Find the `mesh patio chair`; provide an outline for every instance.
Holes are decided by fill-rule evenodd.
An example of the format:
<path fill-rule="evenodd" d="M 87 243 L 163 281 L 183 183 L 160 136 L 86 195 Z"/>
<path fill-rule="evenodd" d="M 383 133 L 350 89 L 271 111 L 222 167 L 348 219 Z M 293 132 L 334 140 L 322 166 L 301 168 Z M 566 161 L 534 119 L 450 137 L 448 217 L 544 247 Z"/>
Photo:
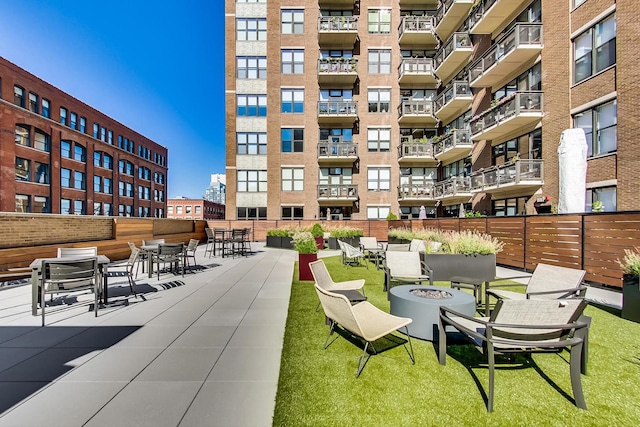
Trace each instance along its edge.
<path fill-rule="evenodd" d="M 384 268 L 385 274 L 384 291 L 388 292 L 393 283 L 404 283 L 404 284 L 429 282 L 429 285 L 433 285 L 430 272 L 422 261 L 419 252 L 391 251 L 387 251 L 385 255 Z"/>
<path fill-rule="evenodd" d="M 493 411 L 495 358 L 496 354 L 550 352 L 570 349 L 570 376 L 576 406 L 582 409 L 587 409 L 581 385 L 581 371 L 585 372 L 583 353 L 587 324 L 579 320 L 587 303 L 582 299 L 569 299 L 567 300 L 499 300 L 491 317 L 475 318 L 458 313 L 442 305 L 440 309 L 438 352 L 440 365 L 446 365 L 447 332 L 445 328 L 451 326 L 461 333 L 481 351 L 487 355 L 489 372 L 489 388 L 487 406 L 489 412 Z"/>
<path fill-rule="evenodd" d="M 364 253 L 358 249 L 349 244 L 338 239 L 338 243 L 340 247 L 342 255 L 343 264 L 353 266 L 358 265 L 362 265 L 364 260 L 366 262 L 366 257 Z M 368 264 L 364 261 L 364 265 L 368 268 Z"/>
<path fill-rule="evenodd" d="M 324 344 L 325 351 L 337 337 L 330 341 L 329 340 L 338 325 L 358 338 L 365 342 L 363 352 L 359 360 L 356 375 L 357 379 L 371 356 L 368 352 L 368 348 L 371 347 L 373 354 L 377 354 L 374 342 L 403 328 L 407 339 L 403 343 L 413 365 L 415 360 L 407 325 L 411 323 L 412 319 L 392 315 L 383 311 L 366 301 L 352 305 L 346 296 L 326 290 L 315 284 L 315 288 L 326 316 L 330 321 L 329 333 Z M 396 340 L 401 338 L 395 336 Z M 406 347 L 407 342 L 410 348 Z"/>
<path fill-rule="evenodd" d="M 132 292 L 136 299 L 137 298 L 137 294 L 135 290 L 135 283 L 133 275 L 133 270 L 136 265 L 139 267 L 139 258 L 142 252 L 141 250 L 134 245 L 131 248 L 131 253 L 124 266 L 124 271 L 120 270 L 113 270 L 113 266 L 110 267 L 106 274 L 107 277 L 127 277 L 131 292 Z M 123 266 L 115 266 L 115 268 L 119 268 Z M 136 278 L 137 276 L 137 267 L 136 269 Z"/>
<path fill-rule="evenodd" d="M 137 249 L 138 251 L 138 255 L 136 260 L 137 266 L 136 264 L 136 269 L 135 278 L 137 278 L 138 272 L 140 265 L 141 264 L 142 264 L 142 268 L 143 274 L 145 271 L 145 263 L 146 265 L 148 259 L 148 255 L 146 251 L 144 251 L 136 246 L 133 242 L 128 242 L 128 244 L 131 250 Z"/>
<path fill-rule="evenodd" d="M 345 295 L 352 303 L 356 302 L 360 302 L 366 299 L 364 295 L 364 289 L 365 279 L 358 279 L 340 282 L 334 282 L 329 273 L 323 260 L 319 258 L 319 260 L 309 263 L 310 268 L 316 284 L 322 288 L 328 291 Z M 319 304 L 315 311 L 319 311 L 320 304 Z M 359 292 L 361 289 L 362 293 Z"/>
<path fill-rule="evenodd" d="M 360 237 L 359 245 L 361 250 L 369 260 L 373 260 L 377 269 L 384 257 L 384 246 L 382 242 L 378 242 L 376 237 Z"/>

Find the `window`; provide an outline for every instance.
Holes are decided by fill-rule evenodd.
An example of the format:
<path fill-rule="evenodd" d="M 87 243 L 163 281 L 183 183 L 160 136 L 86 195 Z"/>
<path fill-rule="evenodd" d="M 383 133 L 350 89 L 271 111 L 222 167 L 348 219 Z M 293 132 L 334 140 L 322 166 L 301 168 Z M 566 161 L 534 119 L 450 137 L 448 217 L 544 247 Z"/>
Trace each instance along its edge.
<path fill-rule="evenodd" d="M 587 189 L 586 197 L 586 201 L 585 212 L 592 212 L 592 203 L 597 201 L 601 202 L 605 212 L 613 212 L 617 211 L 617 188 L 614 186 L 610 186 L 608 187 L 603 187 L 593 188 Z"/>
<path fill-rule="evenodd" d="M 20 107 L 24 108 L 25 106 L 25 101 L 24 90 L 22 87 L 15 85 L 14 88 L 14 104 Z"/>
<path fill-rule="evenodd" d="M 181 215 L 183 214 L 183 206 L 181 205 L 176 205 L 176 214 Z"/>
<path fill-rule="evenodd" d="M 173 210 L 174 210 L 172 205 L 168 205 L 170 206 L 167 206 L 167 212 L 169 215 L 173 215 Z"/>
<path fill-rule="evenodd" d="M 369 152 L 389 152 L 390 148 L 391 128 L 369 128 L 367 132 L 367 146 Z"/>
<path fill-rule="evenodd" d="M 94 136 L 92 137 L 97 139 L 99 134 L 99 125 L 96 123 L 94 123 L 93 126 L 93 133 L 91 134 Z"/>
<path fill-rule="evenodd" d="M 192 206 L 190 205 L 185 205 L 185 214 L 191 214 L 192 210 Z"/>
<path fill-rule="evenodd" d="M 21 181 L 30 181 L 30 160 L 16 157 L 15 164 L 15 172 L 16 180 Z"/>
<path fill-rule="evenodd" d="M 368 70 L 369 74 L 391 74 L 391 49 L 380 49 L 378 50 L 368 50 Z"/>
<path fill-rule="evenodd" d="M 265 117 L 267 114 L 267 99 L 266 95 L 237 95 L 237 115 L 241 117 Z"/>
<path fill-rule="evenodd" d="M 281 220 L 302 220 L 304 217 L 304 206 L 281 206 Z"/>
<path fill-rule="evenodd" d="M 319 184 L 324 185 L 331 185 L 352 184 L 353 172 L 353 168 L 319 168 Z"/>
<path fill-rule="evenodd" d="M 29 200 L 29 196 L 25 195 L 16 194 L 15 196 L 15 200 L 16 206 L 15 211 L 18 212 L 22 213 L 26 213 L 30 212 Z"/>
<path fill-rule="evenodd" d="M 237 170 L 237 192 L 267 192 L 267 170 Z"/>
<path fill-rule="evenodd" d="M 612 101 L 574 115 L 574 126 L 584 129 L 588 147 L 588 156 L 590 157 L 617 151 L 617 100 Z"/>
<path fill-rule="evenodd" d="M 373 220 L 378 219 L 386 219 L 388 215 L 390 212 L 390 207 L 388 206 L 367 206 L 367 219 Z"/>
<path fill-rule="evenodd" d="M 400 169 L 400 181 L 401 191 L 411 192 L 411 196 L 417 196 L 430 195 L 437 176 L 437 167 L 404 167 Z"/>
<path fill-rule="evenodd" d="M 86 148 L 82 146 L 75 142 L 74 147 L 74 160 L 80 161 L 82 162 L 86 162 Z"/>
<path fill-rule="evenodd" d="M 526 202 L 529 197 L 520 197 L 516 198 L 512 198 L 500 200 L 496 200 L 492 201 L 492 208 L 493 210 L 492 215 L 499 216 L 509 216 L 524 215 L 526 212 Z"/>
<path fill-rule="evenodd" d="M 85 190 L 86 188 L 85 175 L 83 172 L 78 171 L 74 171 L 74 183 L 73 188 L 81 190 Z"/>
<path fill-rule="evenodd" d="M 77 114 L 73 112 L 71 112 L 70 115 L 70 127 L 73 129 L 77 129 Z"/>
<path fill-rule="evenodd" d="M 74 200 L 73 204 L 74 206 L 74 214 L 77 215 L 85 215 L 86 213 L 85 206 L 85 202 L 81 200 Z"/>
<path fill-rule="evenodd" d="M 573 0 L 573 7 L 576 8 L 585 2 L 587 0 Z"/>
<path fill-rule="evenodd" d="M 282 9 L 281 12 L 281 24 L 282 34 L 302 34 L 304 31 L 304 10 L 300 9 Z"/>
<path fill-rule="evenodd" d="M 113 170 L 113 157 L 108 154 L 104 153 L 103 156 L 103 167 L 110 170 Z"/>
<path fill-rule="evenodd" d="M 304 168 L 286 168 L 282 167 L 281 173 L 282 191 L 304 191 Z"/>
<path fill-rule="evenodd" d="M 71 200 L 67 199 L 61 199 L 61 205 L 60 203 L 61 209 L 61 214 L 67 215 L 71 214 Z"/>
<path fill-rule="evenodd" d="M 329 129 L 325 128 L 321 128 L 320 131 L 319 141 L 328 141 L 332 137 L 340 137 L 343 142 L 353 142 L 353 128 L 333 128 Z"/>
<path fill-rule="evenodd" d="M 37 129 L 34 133 L 34 148 L 35 148 L 42 151 L 49 152 L 50 152 L 50 136 L 38 130 Z"/>
<path fill-rule="evenodd" d="M 574 59 L 574 83 L 578 83 L 591 76 L 598 73 L 616 63 L 616 18 L 614 14 L 605 19 L 575 38 L 573 41 Z"/>
<path fill-rule="evenodd" d="M 267 207 L 237 207 L 237 220 L 266 220 L 267 216 Z"/>
<path fill-rule="evenodd" d="M 34 169 L 35 175 L 33 181 L 40 184 L 50 184 L 50 166 L 46 163 L 34 162 Z"/>
<path fill-rule="evenodd" d="M 93 206 L 93 215 L 101 215 L 102 213 L 102 203 L 98 202 L 94 202 Z"/>
<path fill-rule="evenodd" d="M 50 212 L 50 208 L 49 199 L 48 197 L 40 196 L 34 196 L 33 199 L 32 213 L 48 213 Z"/>
<path fill-rule="evenodd" d="M 374 34 L 389 34 L 391 27 L 391 13 L 390 9 L 369 9 L 367 17 L 368 21 L 368 32 Z"/>
<path fill-rule="evenodd" d="M 304 50 L 300 49 L 282 49 L 281 52 L 281 70 L 282 74 L 300 74 L 304 73 Z"/>
<path fill-rule="evenodd" d="M 133 176 L 134 172 L 133 173 L 134 168 L 133 164 L 125 160 L 120 160 L 119 163 L 119 173 L 128 175 Z"/>
<path fill-rule="evenodd" d="M 290 89 L 281 89 L 281 113 L 304 113 L 304 89 Z"/>
<path fill-rule="evenodd" d="M 237 142 L 237 154 L 262 155 L 267 154 L 267 133 L 249 132 L 240 132 L 236 134 Z"/>
<path fill-rule="evenodd" d="M 94 186 L 93 188 L 94 192 L 102 192 L 102 187 L 103 189 L 102 182 L 102 177 L 98 176 L 94 176 Z"/>
<path fill-rule="evenodd" d="M 266 41 L 267 37 L 267 25 L 266 18 L 236 18 L 236 40 L 241 41 Z"/>
<path fill-rule="evenodd" d="M 298 128 L 282 128 L 281 131 L 281 145 L 283 153 L 303 152 L 304 129 Z"/>
<path fill-rule="evenodd" d="M 236 58 L 236 75 L 238 79 L 265 79 L 267 76 L 267 63 L 266 56 L 240 56 Z"/>
<path fill-rule="evenodd" d="M 71 188 L 71 170 L 65 168 L 61 168 L 61 186 L 67 188 Z"/>
<path fill-rule="evenodd" d="M 106 194 L 113 194 L 113 180 L 110 178 L 105 178 L 107 177 L 103 178 L 103 190 L 102 192 Z"/>
<path fill-rule="evenodd" d="M 71 148 L 72 144 L 71 141 L 63 140 L 61 142 L 61 156 L 64 158 L 71 158 Z"/>
<path fill-rule="evenodd" d="M 16 144 L 22 145 L 27 147 L 31 145 L 30 142 L 30 129 L 24 126 L 20 125 L 16 125 L 15 128 L 15 140 Z"/>
<path fill-rule="evenodd" d="M 67 125 L 67 109 L 63 107 L 60 107 L 60 123 L 64 125 Z"/>
<path fill-rule="evenodd" d="M 386 167 L 370 167 L 367 169 L 368 183 L 368 191 L 390 191 L 390 168 Z"/>
<path fill-rule="evenodd" d="M 390 103 L 391 89 L 368 89 L 368 111 L 371 113 L 388 113 L 390 109 Z"/>
<path fill-rule="evenodd" d="M 102 127 L 100 129 L 100 137 L 101 141 L 106 142 L 106 128 Z M 129 150 L 127 151 L 131 151 L 133 150 Z"/>
<path fill-rule="evenodd" d="M 119 195 L 125 197 L 134 197 L 133 186 L 133 184 L 120 181 L 119 184 Z"/>
<path fill-rule="evenodd" d="M 47 99 L 43 98 L 41 102 L 42 102 L 42 116 L 48 118 L 50 118 L 50 101 Z"/>
<path fill-rule="evenodd" d="M 38 113 L 38 106 L 39 108 L 38 101 L 38 95 L 34 93 L 30 92 L 29 95 L 29 104 L 28 109 L 34 113 Z"/>
<path fill-rule="evenodd" d="M 83 133 L 86 133 L 86 118 L 84 117 L 80 117 L 80 124 L 79 131 Z"/>

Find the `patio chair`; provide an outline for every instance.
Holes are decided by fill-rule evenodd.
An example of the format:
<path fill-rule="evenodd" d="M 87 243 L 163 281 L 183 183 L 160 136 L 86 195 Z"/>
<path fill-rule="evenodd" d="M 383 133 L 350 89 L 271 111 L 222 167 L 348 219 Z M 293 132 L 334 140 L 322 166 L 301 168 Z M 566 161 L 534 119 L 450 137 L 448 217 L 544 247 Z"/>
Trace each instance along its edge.
<path fill-rule="evenodd" d="M 490 281 L 487 283 L 485 292 L 486 296 L 485 301 L 485 315 L 489 315 L 489 295 L 502 299 L 555 299 L 577 297 L 584 297 L 587 288 L 582 283 L 586 273 L 584 270 L 562 267 L 541 263 L 536 266 L 532 276 L 524 276 L 510 277 L 506 279 L 529 278 L 525 293 L 522 293 L 499 289 L 504 287 L 523 286 L 519 283 L 513 284 L 502 284 L 492 285 Z"/>
<path fill-rule="evenodd" d="M 190 239 L 188 244 L 184 250 L 184 260 L 186 265 L 189 269 L 190 273 L 192 271 L 192 267 L 189 261 L 190 258 L 193 259 L 193 264 L 194 268 L 197 264 L 195 254 L 199 244 L 199 240 L 195 239 Z"/>
<path fill-rule="evenodd" d="M 575 405 L 582 409 L 587 409 L 581 385 L 581 369 L 584 373 L 583 346 L 585 340 L 587 324 L 578 320 L 587 304 L 584 299 L 569 299 L 567 300 L 499 300 L 490 318 L 475 318 L 464 315 L 444 306 L 440 308 L 438 352 L 440 365 L 446 365 L 447 334 L 445 328 L 451 326 L 458 331 L 481 351 L 487 355 L 489 372 L 489 388 L 487 402 L 487 412 L 493 411 L 495 354 L 525 353 L 526 354 L 570 349 L 570 373 Z"/>
<path fill-rule="evenodd" d="M 384 257 L 384 246 L 382 242 L 378 242 L 376 237 L 360 237 L 359 245 L 361 250 L 365 255 L 367 259 L 371 260 L 373 259 L 377 269 Z"/>
<path fill-rule="evenodd" d="M 97 256 L 97 247 L 88 247 L 74 248 L 62 247 L 58 248 L 57 253 L 57 258 L 64 257 L 88 257 Z"/>
<path fill-rule="evenodd" d="M 173 265 L 177 270 L 177 266 L 180 265 L 183 278 L 184 276 L 184 243 L 178 243 L 174 244 L 158 244 L 158 251 L 150 254 L 152 257 L 152 262 L 157 265 L 157 278 L 160 279 L 160 264 L 165 265 L 169 263 L 173 271 Z"/>
<path fill-rule="evenodd" d="M 409 250 L 409 251 L 414 252 L 426 252 L 426 248 L 424 240 L 420 239 L 412 239 L 410 243 Z"/>
<path fill-rule="evenodd" d="M 207 240 L 205 248 L 205 257 L 208 252 L 210 258 L 214 253 L 215 246 L 214 245 L 214 234 L 213 230 L 209 228 L 205 228 L 205 232 L 207 237 Z"/>
<path fill-rule="evenodd" d="M 133 275 L 133 269 L 137 262 L 138 263 L 139 258 L 142 253 L 141 249 L 138 248 L 134 245 L 131 249 L 131 253 L 124 266 L 125 270 L 124 271 L 118 270 L 113 270 L 111 266 L 105 275 L 108 277 L 121 277 L 126 276 L 132 293 L 134 294 L 135 298 L 137 298 L 137 294 L 135 290 L 135 283 Z M 122 267 L 120 266 L 115 266 L 115 268 Z M 137 271 L 136 276 L 137 278 Z"/>
<path fill-rule="evenodd" d="M 341 251 L 342 259 L 344 265 L 348 265 L 352 266 L 357 265 L 362 265 L 362 264 L 366 257 L 364 253 L 358 249 L 349 244 L 338 239 L 338 243 L 340 247 Z M 368 270 L 368 265 L 366 262 L 364 263 Z"/>
<path fill-rule="evenodd" d="M 393 282 L 400 283 L 421 283 L 425 281 L 429 281 L 429 285 L 433 285 L 430 272 L 425 264 L 423 263 L 419 252 L 391 251 L 387 251 L 385 255 L 384 270 L 385 274 L 384 291 L 389 292 Z"/>
<path fill-rule="evenodd" d="M 352 305 L 346 296 L 326 290 L 315 284 L 315 288 L 326 316 L 330 321 L 329 333 L 324 344 L 325 351 L 336 338 L 330 342 L 329 340 L 338 325 L 347 331 L 365 342 L 363 352 L 359 360 L 356 376 L 357 379 L 371 356 L 368 352 L 369 345 L 374 354 L 378 354 L 373 342 L 404 328 L 406 339 L 403 343 L 413 365 L 415 360 L 407 325 L 411 323 L 412 319 L 392 315 L 383 311 L 366 301 Z M 408 342 L 409 348 L 405 347 Z"/>
<path fill-rule="evenodd" d="M 100 274 L 98 266 L 97 256 L 72 259 L 66 258 L 44 260 L 42 266 L 42 280 L 40 288 L 40 293 L 42 326 L 45 326 L 45 309 L 46 305 L 45 298 L 46 294 L 63 293 L 88 290 L 92 290 L 94 294 L 94 309 L 95 315 L 97 318 L 98 303 L 100 292 Z"/>
<path fill-rule="evenodd" d="M 365 279 L 358 279 L 340 282 L 334 282 L 323 260 L 321 259 L 308 264 L 316 284 L 322 288 L 328 291 L 344 295 L 353 303 L 360 302 L 366 299 L 364 295 L 364 289 Z M 320 302 L 315 310 L 318 311 L 320 306 Z M 360 289 L 362 293 L 358 292 Z"/>
<path fill-rule="evenodd" d="M 137 278 L 138 272 L 140 265 L 141 264 L 142 264 L 143 274 L 145 271 L 145 264 L 147 263 L 148 257 L 148 256 L 147 252 L 139 248 L 132 242 L 128 242 L 129 247 L 133 252 L 133 249 L 138 249 L 138 256 L 136 260 L 137 263 L 136 270 L 135 278 Z"/>

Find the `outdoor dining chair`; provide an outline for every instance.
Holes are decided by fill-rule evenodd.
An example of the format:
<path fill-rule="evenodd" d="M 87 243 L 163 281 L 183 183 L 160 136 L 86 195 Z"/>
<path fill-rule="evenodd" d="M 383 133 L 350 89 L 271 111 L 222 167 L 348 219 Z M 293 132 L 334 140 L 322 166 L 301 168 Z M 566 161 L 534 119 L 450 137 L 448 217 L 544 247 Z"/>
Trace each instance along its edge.
<path fill-rule="evenodd" d="M 419 252 L 387 251 L 385 255 L 384 268 L 385 276 L 384 287 L 384 291 L 388 292 L 393 283 L 421 283 L 427 281 L 432 285 L 431 275 L 426 266 L 422 261 Z"/>
<path fill-rule="evenodd" d="M 86 257 L 97 256 L 98 252 L 97 247 L 82 247 L 78 248 L 72 247 L 59 247 L 57 251 L 57 257 Z"/>
<path fill-rule="evenodd" d="M 141 250 L 134 245 L 131 249 L 131 253 L 124 266 L 124 271 L 118 269 L 120 266 L 111 267 L 107 270 L 106 276 L 110 278 L 115 277 L 122 277 L 126 276 L 132 293 L 137 299 L 137 294 L 135 290 L 135 283 L 133 273 L 134 266 L 139 266 L 138 260 L 142 252 Z M 136 276 L 137 278 L 137 271 Z"/>
<path fill-rule="evenodd" d="M 160 279 L 160 265 L 164 265 L 169 264 L 173 270 L 180 266 L 182 276 L 184 277 L 184 243 L 176 243 L 174 244 L 158 244 L 158 252 L 152 252 L 151 255 L 153 264 L 157 264 L 157 278 Z"/>
<path fill-rule="evenodd" d="M 366 256 L 363 252 L 349 244 L 338 239 L 338 243 L 341 250 L 341 253 L 343 264 L 352 266 L 357 265 L 361 265 L 364 263 L 368 270 L 368 265 L 365 261 L 366 261 Z"/>
<path fill-rule="evenodd" d="M 197 248 L 198 248 L 199 240 L 195 239 L 190 239 L 190 240 L 184 251 L 184 258 L 186 265 L 189 269 L 189 271 L 192 271 L 192 267 L 188 259 L 193 259 L 193 264 L 194 268 L 197 265 L 195 256 Z"/>

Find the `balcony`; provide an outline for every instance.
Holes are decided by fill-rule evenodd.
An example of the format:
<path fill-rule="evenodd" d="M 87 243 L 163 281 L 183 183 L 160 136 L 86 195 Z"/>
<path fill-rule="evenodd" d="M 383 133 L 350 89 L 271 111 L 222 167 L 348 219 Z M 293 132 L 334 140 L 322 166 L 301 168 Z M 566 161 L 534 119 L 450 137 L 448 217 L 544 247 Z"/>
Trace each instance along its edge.
<path fill-rule="evenodd" d="M 318 101 L 318 123 L 328 123 L 353 125 L 358 118 L 357 111 L 358 103 L 350 100 L 346 101 Z"/>
<path fill-rule="evenodd" d="M 473 48 L 469 34 L 464 32 L 453 33 L 453 35 L 437 53 L 435 59 L 435 63 L 436 73 L 440 80 L 444 82 L 448 81 L 452 76 L 467 64 L 472 54 Z"/>
<path fill-rule="evenodd" d="M 426 138 L 418 140 L 410 138 L 400 142 L 400 144 L 397 148 L 398 154 L 398 162 L 402 165 L 412 164 L 429 165 L 433 166 L 437 165 L 437 161 L 434 155 L 433 145 L 431 141 Z"/>
<path fill-rule="evenodd" d="M 431 58 L 403 58 L 399 67 L 398 66 L 399 82 L 401 84 L 438 85 L 438 80 L 434 73 L 434 60 Z"/>
<path fill-rule="evenodd" d="M 357 70 L 358 60 L 357 58 L 330 58 L 322 58 L 318 60 L 318 82 L 321 84 L 348 84 L 353 85 L 357 78 L 358 74 Z"/>
<path fill-rule="evenodd" d="M 358 186 L 355 184 L 322 184 L 317 186 L 317 192 L 318 201 L 337 201 L 341 202 L 348 201 L 358 201 Z"/>
<path fill-rule="evenodd" d="M 358 16 L 323 16 L 318 19 L 318 41 L 321 46 L 332 46 L 353 47 L 357 39 L 358 27 Z"/>
<path fill-rule="evenodd" d="M 509 162 L 503 165 L 493 167 L 475 172 L 471 177 L 471 191 L 474 193 L 488 193 L 499 196 L 527 194 L 532 194 L 540 188 L 543 184 L 543 159 L 523 159 L 513 162 Z"/>
<path fill-rule="evenodd" d="M 355 0 L 318 0 L 319 5 L 322 6 L 353 6 Z"/>
<path fill-rule="evenodd" d="M 444 205 L 451 205 L 468 202 L 472 196 L 470 182 L 470 177 L 453 176 L 445 180 L 435 183 L 434 188 L 434 197 Z"/>
<path fill-rule="evenodd" d="M 498 136 L 508 134 L 521 128 L 527 127 L 534 128 L 543 117 L 543 92 L 516 92 L 502 99 L 494 106 L 480 115 L 472 118 L 470 124 L 472 139 L 477 140 L 491 140 L 497 138 Z"/>
<path fill-rule="evenodd" d="M 504 21 L 517 11 L 522 10 L 532 0 L 483 0 L 469 12 L 469 27 L 472 34 L 491 34 L 503 25 Z"/>
<path fill-rule="evenodd" d="M 475 0 L 445 0 L 441 2 L 436 13 L 435 29 L 438 35 L 442 40 L 446 40 L 450 35 L 454 31 L 458 28 L 464 19 L 466 19 Z"/>
<path fill-rule="evenodd" d="M 404 16 L 398 28 L 399 38 L 399 43 L 402 45 L 425 46 L 436 46 L 439 42 L 434 30 L 434 16 L 410 16 Z"/>
<path fill-rule="evenodd" d="M 471 68 L 469 72 L 471 87 L 492 87 L 504 82 L 516 75 L 530 63 L 538 57 L 542 49 L 542 24 L 518 24 L 499 41 L 494 44 Z"/>
<path fill-rule="evenodd" d="M 408 201 L 434 201 L 434 183 L 426 183 L 424 184 L 402 184 L 398 186 L 398 200 L 401 201 L 403 200 Z"/>
<path fill-rule="evenodd" d="M 327 163 L 334 164 L 353 164 L 358 158 L 358 145 L 350 142 L 340 142 L 330 141 L 320 141 L 318 144 L 318 163 L 323 164 Z"/>
<path fill-rule="evenodd" d="M 452 160 L 466 157 L 470 154 L 473 147 L 470 131 L 461 129 L 455 129 L 448 134 L 444 136 L 438 141 L 434 143 L 434 157 L 439 161 L 446 164 Z"/>
<path fill-rule="evenodd" d="M 449 120 L 456 117 L 465 111 L 470 108 L 473 99 L 473 95 L 467 81 L 455 81 L 442 92 L 434 102 L 435 115 L 444 123 L 448 123 Z"/>
<path fill-rule="evenodd" d="M 399 116 L 398 121 L 401 126 L 410 126 L 414 125 L 417 127 L 423 126 L 427 127 L 431 127 L 436 125 L 438 121 L 433 112 L 433 101 L 429 100 L 409 100 L 401 102 L 398 108 L 398 114 Z"/>

